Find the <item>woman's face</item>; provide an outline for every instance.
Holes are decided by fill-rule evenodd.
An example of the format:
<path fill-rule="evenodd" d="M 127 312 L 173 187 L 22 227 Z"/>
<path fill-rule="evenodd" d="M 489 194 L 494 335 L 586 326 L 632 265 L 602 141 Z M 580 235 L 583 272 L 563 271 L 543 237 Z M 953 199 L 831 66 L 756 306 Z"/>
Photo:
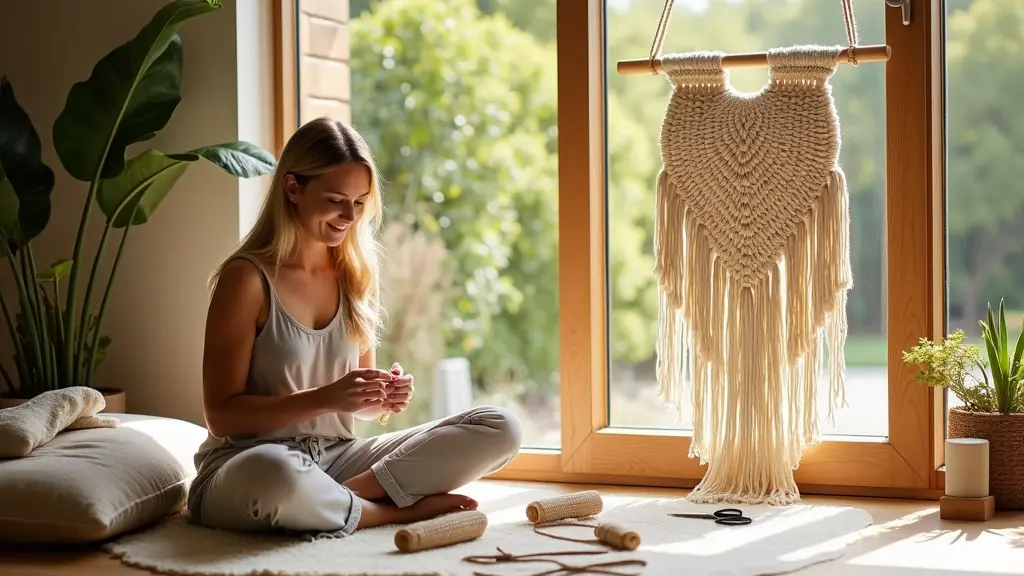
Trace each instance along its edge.
<path fill-rule="evenodd" d="M 295 208 L 299 224 L 307 238 L 315 239 L 331 247 L 340 245 L 351 227 L 362 216 L 371 191 L 371 174 L 368 167 L 360 163 L 348 163 L 310 179 L 305 187 L 301 186 L 292 174 L 287 174 L 284 181 L 286 195 Z"/>

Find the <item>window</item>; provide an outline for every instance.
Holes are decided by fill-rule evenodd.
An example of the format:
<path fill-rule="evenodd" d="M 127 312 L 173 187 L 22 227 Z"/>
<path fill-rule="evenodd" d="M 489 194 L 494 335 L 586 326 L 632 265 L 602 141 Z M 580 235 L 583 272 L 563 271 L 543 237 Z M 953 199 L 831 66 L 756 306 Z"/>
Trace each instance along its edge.
<path fill-rule="evenodd" d="M 704 470 L 687 455 L 689 420 L 676 421 L 656 398 L 653 349 L 657 318 L 651 243 L 655 177 L 661 162 L 657 139 L 669 92 L 665 76 L 620 76 L 615 62 L 646 57 L 663 4 L 663 0 L 448 0 L 353 0 L 342 2 L 278 0 L 283 96 L 278 97 L 283 138 L 292 113 L 300 122 L 324 113 L 352 121 L 374 148 L 386 184 L 388 335 L 380 361 L 397 359 L 418 376 L 419 408 L 383 427 L 371 422 L 362 433 L 407 426 L 483 401 L 510 406 L 523 418 L 527 434 L 523 451 L 498 477 L 684 486 L 696 484 Z M 855 287 L 849 298 L 848 404 L 833 426 L 822 424 L 825 441 L 807 451 L 796 475 L 804 490 L 857 494 L 936 494 L 941 487 L 943 395 L 918 383 L 900 355 L 922 337 L 934 338 L 945 330 L 941 61 L 940 27 L 932 24 L 936 8 L 916 1 L 910 25 L 903 25 L 900 10 L 860 1 L 855 7 L 862 44 L 888 44 L 891 60 L 841 66 L 831 81 L 842 128 L 841 162 L 850 185 Z M 748 53 L 798 43 L 845 44 L 840 0 L 676 0 L 665 52 L 711 49 Z M 1001 271 L 961 297 L 953 252 L 960 239 L 950 218 L 950 302 L 975 301 L 1013 279 Z M 741 90 L 755 91 L 766 81 L 766 69 L 731 71 L 731 82 Z M 950 1 L 950 12 L 967 12 L 1000 0 Z M 969 115 L 960 120 L 967 149 L 979 123 Z M 996 269 L 1020 254 L 989 254 Z M 960 53 L 949 66 L 976 69 Z M 1018 76 L 1007 71 L 990 81 L 1007 82 Z"/>
<path fill-rule="evenodd" d="M 406 413 L 391 417 L 388 424 L 362 423 L 360 433 L 373 434 L 415 425 L 484 403 L 513 409 L 523 421 L 526 446 L 556 448 L 560 445 L 558 263 L 558 112 L 554 1 L 403 0 L 326 2 L 298 2 L 299 106 L 301 122 L 326 114 L 348 121 L 368 140 L 384 182 L 385 224 L 381 232 L 385 256 L 382 274 L 387 327 L 377 358 L 383 367 L 396 360 L 417 377 L 417 400 Z"/>

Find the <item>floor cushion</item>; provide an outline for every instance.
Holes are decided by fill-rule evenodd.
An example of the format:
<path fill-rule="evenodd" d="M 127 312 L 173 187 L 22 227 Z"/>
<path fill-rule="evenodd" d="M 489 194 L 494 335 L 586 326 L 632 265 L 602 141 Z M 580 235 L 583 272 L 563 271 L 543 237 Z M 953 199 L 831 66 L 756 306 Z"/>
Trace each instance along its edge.
<path fill-rule="evenodd" d="M 192 458 L 206 436 L 205 428 L 182 420 L 134 414 L 109 414 L 122 422 L 117 428 L 101 428 L 65 431 L 24 457 L 0 460 L 0 540 L 11 542 L 60 543 L 97 542 L 153 522 L 183 509 L 189 484 L 196 473 Z"/>

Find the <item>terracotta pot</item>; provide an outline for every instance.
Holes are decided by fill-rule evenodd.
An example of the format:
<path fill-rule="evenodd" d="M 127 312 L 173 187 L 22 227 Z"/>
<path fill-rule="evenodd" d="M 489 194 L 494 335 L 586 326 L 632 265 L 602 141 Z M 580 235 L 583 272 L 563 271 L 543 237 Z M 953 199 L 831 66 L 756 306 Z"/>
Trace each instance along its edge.
<path fill-rule="evenodd" d="M 995 508 L 1002 510 L 1015 510 L 1024 509 L 1024 432 L 1024 414 L 1008 414 L 969 412 L 956 408 L 949 410 L 948 427 L 948 438 L 978 438 L 988 440 L 990 445 L 990 494 L 995 497 Z"/>
<path fill-rule="evenodd" d="M 124 390 L 113 388 L 97 388 L 97 390 L 103 394 L 106 402 L 106 407 L 100 412 L 107 413 L 126 413 L 126 396 Z M 12 397 L 5 393 L 0 395 L 0 409 L 16 406 L 28 401 L 28 399 Z"/>
<path fill-rule="evenodd" d="M 106 407 L 100 412 L 109 413 L 126 413 L 126 394 L 124 390 L 113 388 L 97 388 L 103 395 L 106 402 Z"/>

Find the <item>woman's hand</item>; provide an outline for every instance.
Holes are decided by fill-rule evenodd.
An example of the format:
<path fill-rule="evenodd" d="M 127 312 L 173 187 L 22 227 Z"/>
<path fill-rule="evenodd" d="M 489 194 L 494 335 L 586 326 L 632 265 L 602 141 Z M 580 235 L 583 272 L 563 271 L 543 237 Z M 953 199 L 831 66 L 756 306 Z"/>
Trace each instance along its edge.
<path fill-rule="evenodd" d="M 396 362 L 392 365 L 391 373 L 396 379 L 387 386 L 387 397 L 382 406 L 382 412 L 398 414 L 406 410 L 413 395 L 414 391 L 414 377 L 410 374 L 405 374 L 400 364 Z"/>
<path fill-rule="evenodd" d="M 370 368 L 351 370 L 338 380 L 320 389 L 323 393 L 327 403 L 338 412 L 354 413 L 374 407 L 381 407 L 388 398 L 387 389 L 395 379 L 394 375 L 387 371 Z"/>

